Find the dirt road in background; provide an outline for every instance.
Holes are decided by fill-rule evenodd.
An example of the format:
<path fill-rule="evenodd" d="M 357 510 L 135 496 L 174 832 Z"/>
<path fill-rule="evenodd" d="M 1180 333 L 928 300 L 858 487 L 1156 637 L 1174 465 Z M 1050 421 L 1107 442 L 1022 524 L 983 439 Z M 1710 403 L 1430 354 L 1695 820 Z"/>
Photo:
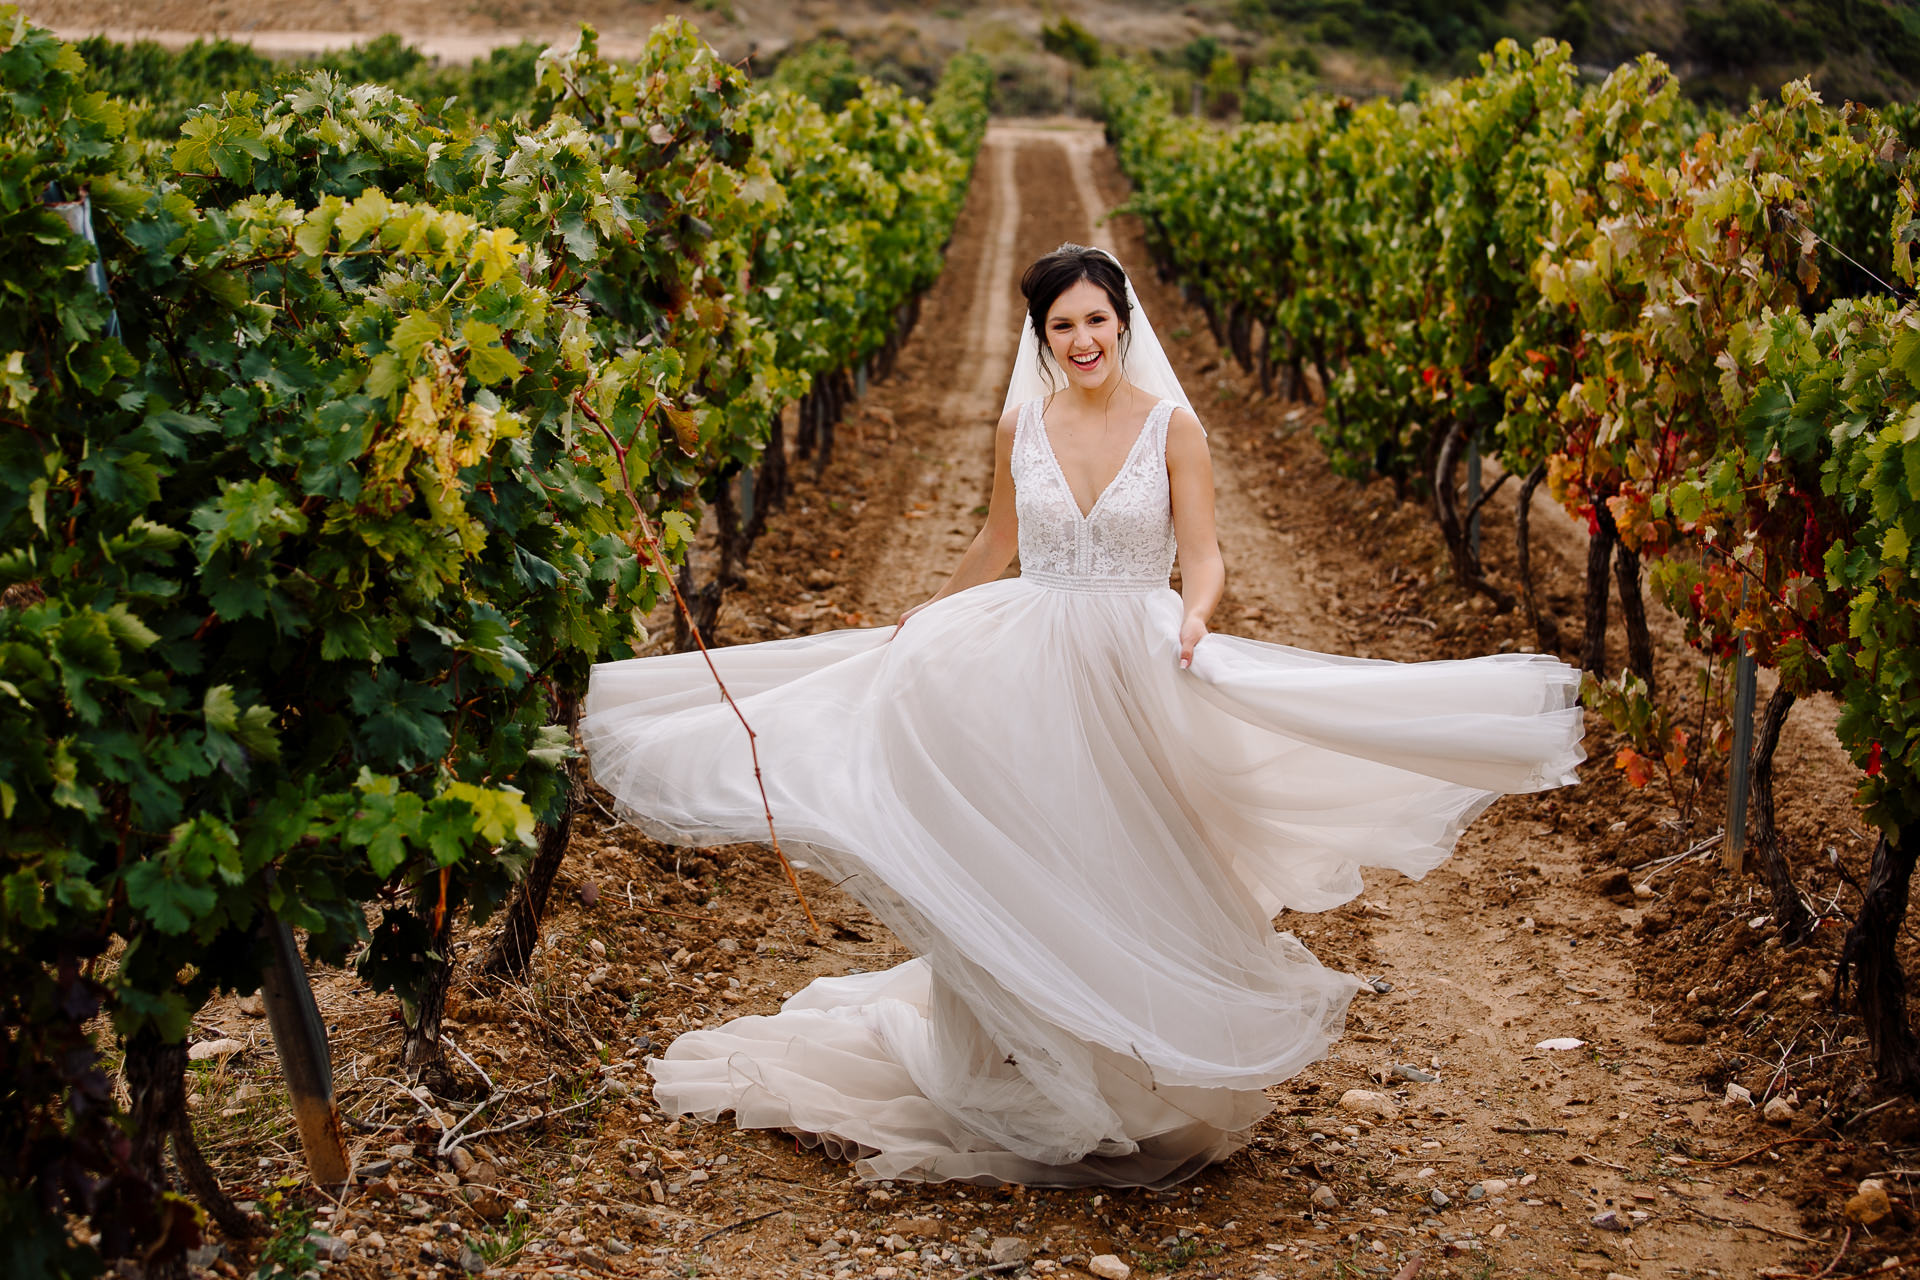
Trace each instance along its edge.
<path fill-rule="evenodd" d="M 1764 1145 L 1790 1133 L 1718 1104 L 1728 1053 L 1671 1041 L 1676 991 L 1646 991 L 1647 917 L 1666 908 L 1692 863 L 1643 874 L 1641 895 L 1593 872 L 1665 843 L 1650 801 L 1624 798 L 1605 761 L 1590 761 L 1582 787 L 1501 801 L 1468 832 L 1453 860 L 1418 883 L 1378 874 L 1359 900 L 1335 912 L 1281 919 L 1326 961 L 1379 980 L 1328 1059 L 1271 1091 L 1277 1107 L 1247 1150 L 1177 1190 L 1090 1192 L 857 1183 L 846 1166 L 778 1136 L 658 1116 L 640 1062 L 683 1030 L 775 1007 L 814 976 L 885 967 L 906 954 L 858 905 L 814 878 L 805 884 L 824 931 L 815 937 L 764 850 L 667 850 L 597 812 L 579 825 L 544 941 L 525 984 L 465 983 L 453 996 L 448 1035 L 496 1084 L 582 1109 L 477 1143 L 469 1168 L 436 1164 L 412 1102 L 396 1091 L 398 1033 L 380 1003 L 340 974 L 319 979 L 338 1038 L 343 1103 L 370 1126 L 360 1159 L 393 1161 L 391 1173 L 347 1199 L 330 1220 L 346 1274 L 369 1277 L 471 1268 L 487 1274 L 782 1277 L 1085 1276 L 1089 1257 L 1113 1252 L 1141 1274 L 1239 1278 L 1397 1275 L 1417 1254 L 1426 1277 L 1812 1274 L 1842 1247 L 1837 1233 L 1809 1238 Z M 991 488 L 992 436 L 1019 327 L 1018 271 L 1064 239 L 1109 244 L 1122 257 L 1210 433 L 1229 586 L 1215 629 L 1310 648 L 1411 660 L 1525 647 L 1520 623 L 1452 590 L 1424 515 L 1329 474 L 1310 440 L 1317 407 L 1270 402 L 1223 360 L 1199 316 L 1154 275 L 1132 220 L 1099 221 L 1126 190 L 1096 131 L 997 124 L 990 130 L 943 274 L 892 379 L 876 387 L 841 428 L 835 461 L 816 479 L 809 464 L 719 618 L 722 643 L 889 621 L 939 587 L 978 526 Z M 263 1186 L 293 1160 L 263 1098 L 276 1088 L 270 1054 L 251 1051 L 200 1090 L 197 1115 L 224 1179 Z M 205 1029 L 266 1043 L 261 1025 L 233 1004 L 209 1009 Z M 1577 582 L 1575 546 L 1541 549 L 1543 578 Z M 1377 1095 L 1357 1111 L 1340 1105 L 1354 1088 Z M 1856 1245 L 1841 1275 L 1870 1257 Z"/>

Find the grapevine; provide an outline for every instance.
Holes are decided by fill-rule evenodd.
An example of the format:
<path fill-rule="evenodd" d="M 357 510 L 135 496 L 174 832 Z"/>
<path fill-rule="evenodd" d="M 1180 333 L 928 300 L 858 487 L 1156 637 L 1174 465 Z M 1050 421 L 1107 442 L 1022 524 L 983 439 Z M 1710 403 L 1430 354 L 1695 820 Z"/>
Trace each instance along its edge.
<path fill-rule="evenodd" d="M 964 59 L 929 108 L 871 84 L 836 118 L 781 107 L 676 21 L 662 24 L 635 65 L 603 60 L 591 32 L 529 60 L 512 111 L 433 111 L 340 65 L 223 86 L 169 127 L 151 104 L 117 103 L 75 50 L 0 5 L 0 236 L 9 248 L 0 336 L 0 726 L 17 746 L 0 765 L 0 966 L 10 1108 L 0 1131 L 0 1215 L 9 1225 L 10 1275 L 87 1269 L 88 1255 L 177 1257 L 198 1232 L 191 1207 L 156 1181 L 166 1143 L 191 1167 L 192 1132 L 179 1113 L 179 1047 L 193 1013 L 214 993 L 258 988 L 270 920 L 303 930 L 312 960 L 347 963 L 401 999 L 411 1067 L 434 1067 L 454 922 L 519 903 L 536 857 L 557 856 L 575 792 L 569 719 L 593 661 L 629 656 L 728 475 L 768 459 L 769 426 L 813 378 L 855 366 L 896 339 L 912 298 L 932 281 L 984 123 L 985 77 Z M 792 201 L 774 166 L 785 120 L 832 132 L 867 230 L 835 245 L 779 237 Z M 865 280 L 798 348 L 783 348 L 765 277 L 779 269 L 805 280 Z M 128 1143 L 83 1025 L 103 1012 L 127 1047 L 140 1140 Z M 106 290 L 88 275 L 96 250 L 47 199 L 87 196 Z M 175 85 L 156 77 L 154 102 L 201 91 L 192 59 Z M 96 1246 L 67 1236 L 67 1213 L 91 1220 Z"/>
<path fill-rule="evenodd" d="M 1910 110 L 1829 106 L 1803 81 L 1737 115 L 1685 105 L 1670 70 L 1651 54 L 1581 87 L 1565 45 L 1545 39 L 1528 50 L 1506 40 L 1481 59 L 1482 71 L 1400 102 L 1308 97 L 1287 120 L 1216 129 L 1178 118 L 1148 76 L 1122 67 L 1107 72 L 1103 98 L 1110 131 L 1156 253 L 1200 301 L 1235 358 L 1296 391 L 1309 365 L 1327 394 L 1322 440 L 1334 470 L 1360 478 L 1381 474 L 1430 500 L 1460 585 L 1506 600 L 1470 552 L 1453 484 L 1463 436 L 1479 435 L 1521 485 L 1518 592 L 1548 649 L 1561 629 L 1539 611 L 1527 573 L 1526 500 L 1542 482 L 1591 535 L 1581 657 L 1591 702 L 1634 740 L 1616 758 L 1633 782 L 1692 776 L 1699 749 L 1675 714 L 1653 707 L 1653 654 L 1642 603 L 1643 579 L 1683 621 L 1689 641 L 1717 660 L 1742 643 L 1781 677 L 1755 750 L 1758 844 L 1784 935 L 1794 941 L 1806 922 L 1772 816 L 1772 753 L 1790 701 L 1819 690 L 1841 699 L 1840 741 L 1860 768 L 1860 811 L 1882 832 L 1865 904 L 1846 945 L 1883 1080 L 1920 1089 L 1920 1045 L 1905 1021 L 1904 982 L 1892 951 L 1920 838 L 1913 800 L 1920 734 L 1909 695 L 1920 666 L 1913 575 L 1920 532 L 1920 313 L 1911 295 L 1916 213 Z M 1626 617 L 1631 675 L 1608 681 L 1605 642 L 1610 585 Z"/>

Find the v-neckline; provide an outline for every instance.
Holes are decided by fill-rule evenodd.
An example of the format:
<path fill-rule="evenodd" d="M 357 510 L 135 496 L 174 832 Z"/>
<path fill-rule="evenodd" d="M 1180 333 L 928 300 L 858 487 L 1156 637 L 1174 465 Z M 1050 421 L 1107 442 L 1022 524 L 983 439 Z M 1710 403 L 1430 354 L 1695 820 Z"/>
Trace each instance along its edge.
<path fill-rule="evenodd" d="M 1142 441 L 1146 438 L 1154 416 L 1166 401 L 1160 399 L 1151 407 L 1121 464 L 1112 477 L 1098 491 L 1091 506 L 1083 513 L 1054 449 L 1044 416 L 1042 402 L 1034 401 L 1034 414 L 1045 451 L 1066 493 L 1070 505 L 1081 524 L 1089 523 L 1100 508 L 1105 499 L 1131 465 Z"/>

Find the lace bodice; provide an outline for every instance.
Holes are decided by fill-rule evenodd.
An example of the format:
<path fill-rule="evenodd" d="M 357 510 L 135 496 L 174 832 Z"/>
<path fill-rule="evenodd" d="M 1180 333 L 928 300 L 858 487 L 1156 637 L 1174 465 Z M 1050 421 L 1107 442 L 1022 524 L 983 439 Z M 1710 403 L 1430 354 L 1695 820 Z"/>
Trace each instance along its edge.
<path fill-rule="evenodd" d="M 1021 577 L 1042 585 L 1072 590 L 1129 592 L 1167 587 L 1176 549 L 1165 453 L 1168 426 L 1175 403 L 1164 399 L 1154 406 L 1120 469 L 1086 516 L 1082 516 L 1046 433 L 1039 398 L 1021 406 L 1011 456 L 1011 472 L 1016 491 Z"/>

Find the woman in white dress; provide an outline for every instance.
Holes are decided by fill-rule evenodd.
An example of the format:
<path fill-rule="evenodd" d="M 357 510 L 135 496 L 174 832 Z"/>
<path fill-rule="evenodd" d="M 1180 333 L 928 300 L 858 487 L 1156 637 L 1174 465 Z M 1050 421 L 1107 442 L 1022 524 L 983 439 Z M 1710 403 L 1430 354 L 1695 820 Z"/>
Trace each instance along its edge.
<path fill-rule="evenodd" d="M 1263 1090 L 1323 1056 L 1358 985 L 1271 925 L 1279 910 L 1322 911 L 1356 895 L 1363 865 L 1421 875 L 1444 859 L 1467 824 L 1498 796 L 1570 784 L 1583 754 L 1577 671 L 1546 655 L 1517 654 L 1406 664 L 1329 655 L 1207 632 L 1223 583 L 1206 438 L 1118 263 L 1100 251 L 1067 244 L 1027 270 L 1028 325 L 996 440 L 996 475 L 987 521 L 946 586 L 898 624 L 716 650 L 712 657 L 754 730 L 780 837 L 885 922 L 917 958 L 881 973 L 818 979 L 772 1014 L 682 1034 L 650 1067 L 662 1110 L 791 1131 L 854 1160 L 862 1176 L 1038 1185 L 1169 1185 L 1236 1150 L 1271 1105 Z M 669 842 L 705 845 L 761 839 L 766 825 L 744 734 L 697 654 L 604 663 L 594 671 L 581 731 L 595 777 L 644 831 Z M 1177 549 L 1183 591 L 1168 588 Z M 1017 548 L 1021 576 L 1000 578 Z"/>

